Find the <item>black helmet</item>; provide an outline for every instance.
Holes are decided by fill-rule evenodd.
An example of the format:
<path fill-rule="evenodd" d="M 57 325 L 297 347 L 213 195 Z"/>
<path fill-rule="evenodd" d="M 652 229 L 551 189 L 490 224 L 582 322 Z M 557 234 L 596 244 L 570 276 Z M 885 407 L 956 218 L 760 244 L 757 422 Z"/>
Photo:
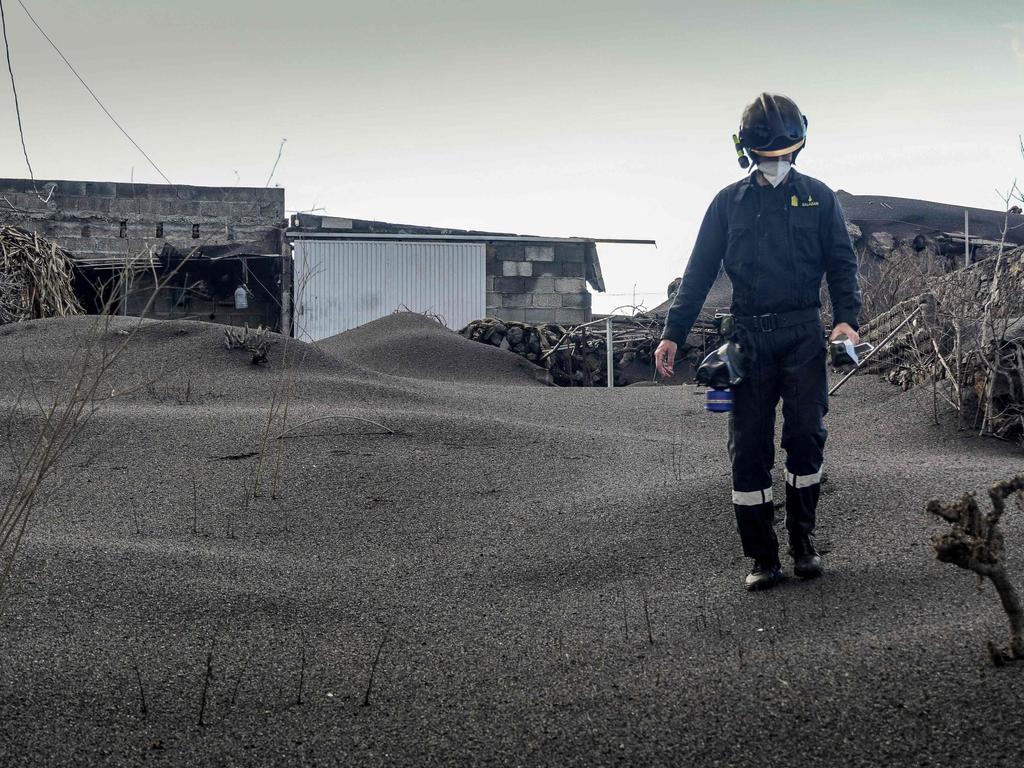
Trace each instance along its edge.
<path fill-rule="evenodd" d="M 807 119 L 800 111 L 794 101 L 785 96 L 762 93 L 756 100 L 746 107 L 742 115 L 738 138 L 738 147 L 753 155 L 761 157 L 777 157 L 793 153 L 795 162 L 796 155 L 805 144 L 806 138 Z"/>

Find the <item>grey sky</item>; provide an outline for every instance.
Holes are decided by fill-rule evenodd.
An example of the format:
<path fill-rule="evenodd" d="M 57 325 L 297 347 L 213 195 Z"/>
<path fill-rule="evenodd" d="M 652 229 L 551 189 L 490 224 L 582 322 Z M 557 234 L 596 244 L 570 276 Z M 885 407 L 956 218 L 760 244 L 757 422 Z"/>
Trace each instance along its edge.
<path fill-rule="evenodd" d="M 23 1 L 120 121 L 176 183 L 229 185 L 263 185 L 283 137 L 288 139 L 274 181 L 287 188 L 289 208 L 322 207 L 337 215 L 541 234 L 657 238 L 659 249 L 604 247 L 601 252 L 610 294 L 630 294 L 635 285 L 649 305 L 656 304 L 670 278 L 680 273 L 707 203 L 717 190 L 740 176 L 729 141 L 742 107 L 763 89 L 794 97 L 810 119 L 809 139 L 799 167 L 836 188 L 996 208 L 996 191 L 1024 174 L 1016 139 L 1024 129 L 1024 13 L 1019 2 L 785 2 L 760 3 L 555 1 L 305 2 L 101 0 L 72 4 L 55 0 Z M 128 180 L 161 180 L 102 113 L 28 21 L 16 0 L 4 0 L 29 152 L 38 177 Z M 0 175 L 25 176 L 8 83 L 0 97 Z M 629 300 L 628 295 L 595 300 L 601 310 Z"/>

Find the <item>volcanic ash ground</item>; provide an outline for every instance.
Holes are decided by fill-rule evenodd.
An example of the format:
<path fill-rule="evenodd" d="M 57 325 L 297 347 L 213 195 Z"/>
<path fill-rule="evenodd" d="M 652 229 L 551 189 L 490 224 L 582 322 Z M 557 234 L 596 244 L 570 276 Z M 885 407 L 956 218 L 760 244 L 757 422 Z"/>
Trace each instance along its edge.
<path fill-rule="evenodd" d="M 926 500 L 979 490 L 1020 470 L 1019 451 L 931 423 L 931 392 L 906 392 L 869 378 L 855 379 L 833 399 L 819 538 L 828 571 L 822 579 L 752 595 L 739 588 L 747 568 L 734 529 L 723 417 L 704 412 L 696 387 L 561 389 L 543 386 L 535 368 L 513 354 L 464 339 L 424 317 L 398 314 L 313 346 L 275 336 L 266 365 L 224 345 L 223 327 L 199 323 L 78 318 L 35 321 L 0 328 L 0 373 L 8 444 L 0 480 L 7 495 L 17 486 L 16 465 L 43 424 L 38 410 L 74 376 L 82 350 L 126 347 L 96 390 L 103 403 L 45 483 L 18 554 L 0 630 L 0 764 L 7 766 L 94 765 L 740 765 L 1020 765 L 1020 670 L 989 665 L 984 640 L 1006 638 L 1005 621 L 993 592 L 956 568 L 935 562 L 928 538 L 939 525 L 925 513 Z M 1014 572 L 1019 574 L 1024 528 L 1015 509 L 1004 522 Z"/>

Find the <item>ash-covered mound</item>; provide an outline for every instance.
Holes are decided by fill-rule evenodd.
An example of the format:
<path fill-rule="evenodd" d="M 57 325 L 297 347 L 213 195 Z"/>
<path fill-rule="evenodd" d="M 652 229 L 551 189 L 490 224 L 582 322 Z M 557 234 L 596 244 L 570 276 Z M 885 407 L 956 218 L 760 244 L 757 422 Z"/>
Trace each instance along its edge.
<path fill-rule="evenodd" d="M 259 366 L 252 363 L 252 354 L 245 349 L 228 349 L 225 343 L 225 325 L 183 320 L 147 320 L 134 317 L 104 317 L 83 315 L 30 321 L 0 326 L 0 387 L 12 397 L 20 392 L 29 397 L 34 390 L 47 395 L 56 387 L 62 391 L 84 377 L 91 380 L 100 365 L 107 367 L 100 392 L 122 392 L 130 400 L 184 401 L 191 402 L 223 398 L 247 400 L 270 391 L 277 375 L 285 367 L 330 377 L 333 389 L 348 381 L 357 389 L 376 374 L 325 354 L 308 344 L 273 333 L 267 333 L 267 361 Z"/>
<path fill-rule="evenodd" d="M 348 362 L 379 372 L 395 376 L 421 379 L 489 384 L 531 384 L 546 383 L 547 371 L 518 356 L 490 346 L 470 341 L 422 314 L 411 312 L 398 312 L 318 342 L 319 348 Z"/>

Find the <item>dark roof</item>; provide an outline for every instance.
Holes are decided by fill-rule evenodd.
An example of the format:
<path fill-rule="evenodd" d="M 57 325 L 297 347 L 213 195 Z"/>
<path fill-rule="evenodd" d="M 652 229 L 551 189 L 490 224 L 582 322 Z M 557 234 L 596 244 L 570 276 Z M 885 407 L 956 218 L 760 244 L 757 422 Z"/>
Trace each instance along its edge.
<path fill-rule="evenodd" d="M 298 213 L 291 216 L 291 232 L 344 232 L 374 234 L 389 234 L 475 236 L 487 236 L 514 237 L 519 236 L 512 233 L 492 232 L 403 224 L 371 220 L 364 220 L 330 216 L 324 216 L 302 213 Z"/>
<path fill-rule="evenodd" d="M 839 189 L 837 195 L 847 221 L 858 225 L 865 234 L 881 231 L 904 237 L 917 235 L 934 236 L 944 233 L 956 233 L 962 237 L 964 226 L 964 211 L 968 212 L 969 233 L 972 238 L 999 240 L 1003 224 L 1008 222 L 1007 241 L 1017 244 L 1024 244 L 1024 216 L 993 210 L 967 207 L 921 200 L 877 195 L 854 195 Z"/>
<path fill-rule="evenodd" d="M 732 285 L 725 271 L 721 269 L 709 292 L 699 316 L 703 320 L 710 320 L 718 313 L 726 313 L 730 310 L 732 294 Z M 649 311 L 649 313 L 661 317 L 666 317 L 674 299 L 674 295 L 661 304 Z"/>

